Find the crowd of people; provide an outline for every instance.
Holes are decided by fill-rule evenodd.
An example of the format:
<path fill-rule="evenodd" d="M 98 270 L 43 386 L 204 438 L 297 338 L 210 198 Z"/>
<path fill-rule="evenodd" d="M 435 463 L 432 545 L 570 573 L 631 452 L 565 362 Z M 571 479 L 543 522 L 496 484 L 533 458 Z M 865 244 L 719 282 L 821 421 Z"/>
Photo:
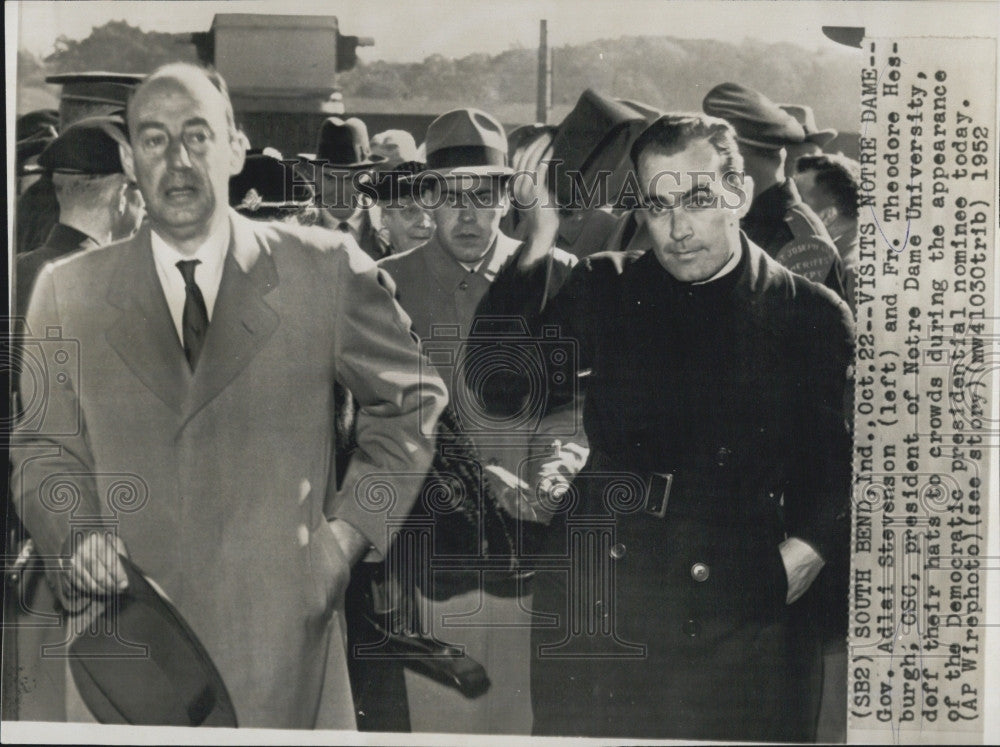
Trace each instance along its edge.
<path fill-rule="evenodd" d="M 65 343 L 38 376 L 20 372 L 12 447 L 12 550 L 21 563 L 7 590 L 21 617 L 17 647 L 18 719 L 392 731 L 791 741 L 844 738 L 854 279 L 857 265 L 858 169 L 852 159 L 822 150 L 835 138 L 806 105 L 781 105 L 738 83 L 710 89 L 700 113 L 677 113 L 587 90 L 563 123 L 513 129 L 476 107 L 443 112 L 422 134 L 393 129 L 373 136 L 356 116 L 323 121 L 314 153 L 288 155 L 242 134 L 224 82 L 215 71 L 176 62 L 145 76 L 74 75 L 65 79 L 60 112 L 35 112 L 19 119 L 15 345 L 41 351 Z M 139 665 L 109 653 L 123 636 L 99 636 L 97 619 L 166 654 Z M 149 579 L 174 613 L 137 613 L 141 579 Z M 200 666 L 169 667 L 181 645 Z M 105 653 L 79 663 L 81 639 Z M 60 624 L 26 624 L 40 614 Z"/>

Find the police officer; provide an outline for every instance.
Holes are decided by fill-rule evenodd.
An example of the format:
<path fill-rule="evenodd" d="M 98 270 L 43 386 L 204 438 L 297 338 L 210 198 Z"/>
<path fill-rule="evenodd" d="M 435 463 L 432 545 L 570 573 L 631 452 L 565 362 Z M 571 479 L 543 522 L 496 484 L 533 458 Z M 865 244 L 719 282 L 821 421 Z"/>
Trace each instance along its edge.
<path fill-rule="evenodd" d="M 802 144 L 806 139 L 806 132 L 796 119 L 760 93 L 735 83 L 723 83 L 710 90 L 703 102 L 704 113 L 727 120 L 734 128 L 747 175 L 753 179 L 755 197 L 741 225 L 748 238 L 785 267 L 811 280 L 825 285 L 846 299 L 844 269 L 839 254 L 821 220 L 802 200 L 793 181 L 785 176 L 787 147 Z"/>

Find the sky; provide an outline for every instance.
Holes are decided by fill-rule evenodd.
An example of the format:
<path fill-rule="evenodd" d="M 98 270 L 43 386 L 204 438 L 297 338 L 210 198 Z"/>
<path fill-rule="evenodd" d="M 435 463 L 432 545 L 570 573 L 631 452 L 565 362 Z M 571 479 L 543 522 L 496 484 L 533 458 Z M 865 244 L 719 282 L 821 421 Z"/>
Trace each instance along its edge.
<path fill-rule="evenodd" d="M 903 21 L 923 33 L 966 35 L 979 17 L 997 17 L 989 2 L 947 3 L 947 12 L 942 14 L 942 3 L 924 2 L 869 3 L 847 2 L 708 1 L 622 0 L 396 0 L 371 1 L 241 0 L 181 2 L 114 0 L 79 2 L 50 2 L 46 0 L 27 0 L 14 4 L 20 16 L 19 45 L 43 56 L 52 52 L 56 37 L 85 38 L 93 26 L 120 19 L 149 31 L 187 32 L 208 30 L 216 12 L 336 15 L 343 34 L 374 37 L 376 46 L 358 51 L 362 60 L 419 61 L 435 53 L 457 58 L 476 52 L 495 54 L 515 46 L 537 47 L 539 19 L 548 19 L 549 42 L 552 47 L 626 35 L 658 35 L 739 42 L 745 38 L 794 42 L 808 49 L 826 49 L 835 44 L 822 36 L 821 25 L 860 25 L 889 34 Z"/>

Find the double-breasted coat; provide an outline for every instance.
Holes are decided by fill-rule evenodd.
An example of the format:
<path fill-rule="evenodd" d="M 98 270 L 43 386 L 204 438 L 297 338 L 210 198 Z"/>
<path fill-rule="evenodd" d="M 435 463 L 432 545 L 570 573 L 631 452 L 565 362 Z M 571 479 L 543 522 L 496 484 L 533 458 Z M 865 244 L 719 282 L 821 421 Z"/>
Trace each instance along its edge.
<path fill-rule="evenodd" d="M 327 520 L 344 519 L 367 538 L 374 558 L 386 550 L 386 511 L 405 511 L 415 498 L 431 457 L 430 433 L 447 396 L 439 377 L 419 370 L 417 345 L 408 319 L 393 298 L 392 282 L 348 239 L 320 229 L 251 222 L 230 211 L 231 240 L 213 313 L 197 369 L 189 368 L 155 271 L 148 223 L 132 239 L 47 266 L 39 276 L 28 313 L 28 325 L 40 340 L 30 343 L 47 362 L 49 387 L 43 415 L 20 426 L 14 441 L 14 500 L 23 521 L 43 556 L 64 552 L 73 527 L 102 525 L 118 531 L 136 564 L 163 589 L 204 645 L 228 687 L 241 726 L 285 728 L 353 728 L 355 723 L 346 671 L 341 605 L 350 570 Z M 337 492 L 333 464 L 335 380 L 350 388 L 359 403 L 358 450 Z"/>

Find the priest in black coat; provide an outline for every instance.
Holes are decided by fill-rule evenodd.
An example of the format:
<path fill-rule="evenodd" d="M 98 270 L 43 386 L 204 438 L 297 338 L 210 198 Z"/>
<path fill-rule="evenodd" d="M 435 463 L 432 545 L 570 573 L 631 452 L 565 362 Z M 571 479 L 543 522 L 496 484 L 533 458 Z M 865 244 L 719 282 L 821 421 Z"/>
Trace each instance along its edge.
<path fill-rule="evenodd" d="M 781 267 L 739 230 L 754 187 L 744 171 L 730 125 L 705 115 L 666 115 L 639 136 L 631 153 L 643 194 L 626 251 L 598 254 L 582 260 L 559 289 L 547 288 L 546 231 L 541 228 L 502 272 L 479 307 L 478 316 L 521 315 L 538 338 L 539 363 L 547 366 L 547 394 L 555 400 L 574 372 L 555 369 L 546 347 L 555 336 L 576 342 L 579 370 L 587 369 L 584 419 L 591 460 L 560 499 L 534 583 L 532 690 L 535 734 L 613 737 L 801 741 L 814 735 L 819 639 L 793 620 L 795 605 L 841 549 L 849 521 L 850 441 L 841 406 L 854 355 L 850 310 L 834 293 Z M 516 410 L 529 387 L 515 375 L 486 379 L 484 398 L 502 410 Z M 552 222 L 550 217 L 536 217 L 538 227 Z"/>

